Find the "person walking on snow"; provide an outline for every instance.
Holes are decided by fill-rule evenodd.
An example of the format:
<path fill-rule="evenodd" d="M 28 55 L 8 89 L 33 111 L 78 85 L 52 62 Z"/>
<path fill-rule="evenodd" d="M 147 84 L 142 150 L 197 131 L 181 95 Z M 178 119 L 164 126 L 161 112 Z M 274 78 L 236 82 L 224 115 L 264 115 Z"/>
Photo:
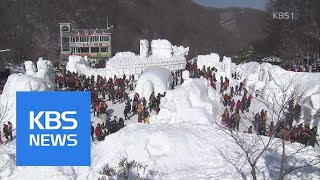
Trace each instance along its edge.
<path fill-rule="evenodd" d="M 13 140 L 13 136 L 12 133 L 13 129 L 12 124 L 9 120 L 8 122 L 8 134 L 10 138 L 10 140 Z"/>
<path fill-rule="evenodd" d="M 142 123 L 143 119 L 143 118 L 142 114 L 139 114 L 138 117 L 138 123 Z"/>
<path fill-rule="evenodd" d="M 144 124 L 150 124 L 149 118 L 149 114 L 146 114 L 144 118 Z"/>
<path fill-rule="evenodd" d="M 239 130 L 240 120 L 241 118 L 239 113 L 240 112 L 236 113 L 235 118 L 235 128 L 238 132 Z"/>
<path fill-rule="evenodd" d="M 93 124 L 92 126 L 92 121 L 91 124 L 91 139 L 93 142 L 94 129 Z"/>
<path fill-rule="evenodd" d="M 233 98 L 230 104 L 230 112 L 233 112 L 234 111 L 235 103 L 234 99 Z"/>
<path fill-rule="evenodd" d="M 100 123 L 98 123 L 95 130 L 95 134 L 96 136 L 98 141 L 104 140 L 104 137 L 101 126 L 100 127 Z"/>

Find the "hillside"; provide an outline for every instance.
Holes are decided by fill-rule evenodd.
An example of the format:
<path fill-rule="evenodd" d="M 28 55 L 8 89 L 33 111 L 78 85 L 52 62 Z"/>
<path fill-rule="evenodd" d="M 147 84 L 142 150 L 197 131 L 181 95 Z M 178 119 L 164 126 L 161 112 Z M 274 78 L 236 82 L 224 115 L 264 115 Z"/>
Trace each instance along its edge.
<path fill-rule="evenodd" d="M 69 22 L 76 23 L 77 28 L 105 28 L 107 16 L 115 28 L 113 36 L 113 53 L 124 50 L 138 52 L 139 48 L 139 39 L 144 38 L 150 39 L 161 38 L 169 39 L 174 44 L 180 44 L 191 47 L 190 56 L 194 56 L 196 53 L 200 54 L 212 52 L 219 52 L 228 55 L 232 55 L 251 41 L 263 37 L 263 26 L 264 12 L 251 9 L 221 9 L 204 7 L 194 3 L 192 0 L 118 0 L 93 0 L 89 1 L 81 0 L 58 0 L 52 1 L 30 0 L 19 1 L 17 0 L 5 0 L 0 2 L 0 48 L 12 48 L 14 51 L 15 59 L 21 59 L 24 55 L 26 59 L 42 56 L 48 59 L 59 59 L 59 22 Z"/>

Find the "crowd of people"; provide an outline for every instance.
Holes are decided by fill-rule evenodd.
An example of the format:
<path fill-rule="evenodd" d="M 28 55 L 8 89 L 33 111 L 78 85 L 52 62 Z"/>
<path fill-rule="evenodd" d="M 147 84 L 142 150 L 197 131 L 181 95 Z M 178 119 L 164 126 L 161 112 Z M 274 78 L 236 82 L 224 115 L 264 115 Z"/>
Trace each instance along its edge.
<path fill-rule="evenodd" d="M 154 111 L 157 115 L 160 110 L 160 99 L 165 96 L 165 93 L 155 95 L 153 92 L 150 97 L 141 97 L 137 92 L 130 98 L 128 92 L 133 91 L 135 84 L 135 76 L 131 74 L 128 78 L 125 74 L 121 77 L 113 76 L 115 77 L 107 79 L 101 76 L 93 77 L 95 76 L 88 77 L 67 71 L 62 67 L 56 74 L 56 90 L 83 91 L 91 91 L 91 105 L 93 116 L 101 118 L 103 122 L 102 124 L 98 123 L 95 128 L 92 124 L 91 127 L 91 134 L 92 140 L 98 139 L 98 141 L 103 140 L 107 135 L 115 132 L 124 127 L 124 121 L 129 119 L 136 115 L 137 115 L 137 122 L 142 123 L 149 124 L 150 113 Z M 126 103 L 123 112 L 123 118 L 119 118 L 116 116 L 111 120 L 112 113 L 108 113 L 108 101 L 113 104 L 120 103 Z M 172 89 L 181 82 L 182 71 L 172 72 Z"/>
<path fill-rule="evenodd" d="M 285 119 L 277 121 L 276 125 L 272 120 L 268 125 L 269 119 L 267 110 L 261 110 L 261 112 L 256 113 L 251 124 L 244 132 L 252 134 L 253 133 L 270 137 L 281 138 L 287 141 L 293 142 L 297 142 L 314 147 L 315 145 L 319 145 L 317 139 L 317 126 L 310 128 L 309 123 L 301 123 L 294 126 L 293 125 L 294 120 L 299 121 L 301 113 L 301 106 L 297 102 L 295 106 L 293 98 L 288 104 Z M 243 117 L 248 118 L 248 113 L 254 95 L 248 93 L 247 89 L 246 89 L 243 81 L 234 86 L 230 86 L 230 81 L 226 76 L 224 79 L 221 75 L 220 80 L 220 87 L 219 91 L 221 96 L 221 102 L 225 108 L 221 117 L 221 124 L 227 128 L 238 131 Z M 216 84 L 217 82 L 216 75 L 217 69 L 213 67 L 203 67 L 202 69 L 198 69 L 196 65 L 188 64 L 187 69 L 193 77 L 199 77 L 201 76 L 207 78 L 213 88 L 217 90 Z M 239 80 L 239 73 L 233 73 L 231 77 L 235 80 Z M 258 98 L 257 92 L 256 97 Z"/>
<path fill-rule="evenodd" d="M 105 136 L 118 131 L 125 126 L 125 121 L 130 119 L 137 114 L 137 123 L 150 124 L 150 113 L 154 111 L 157 115 L 160 110 L 160 102 L 162 97 L 165 97 L 166 93 L 154 95 L 154 93 L 149 97 L 142 97 L 136 92 L 133 97 L 129 97 L 129 92 L 134 90 L 136 77 L 133 75 L 128 76 L 124 75 L 121 77 L 106 78 L 101 76 L 93 77 L 95 76 L 88 77 L 67 71 L 64 66 L 59 65 L 60 69 L 56 73 L 55 79 L 57 91 L 91 91 L 91 111 L 94 116 L 102 119 L 103 123 L 97 123 L 96 127 L 91 123 L 91 134 L 92 140 L 104 140 Z M 243 81 L 233 87 L 230 83 L 230 79 L 221 76 L 219 82 L 216 77 L 217 69 L 214 67 L 207 67 L 203 66 L 201 69 L 191 63 L 187 63 L 186 70 L 190 71 L 190 77 L 193 78 L 203 77 L 207 79 L 212 87 L 220 92 L 221 102 L 225 108 L 222 114 L 221 123 L 224 126 L 232 130 L 239 131 L 242 119 L 242 115 L 249 112 L 253 96 L 249 94 Z M 312 146 L 319 145 L 316 138 L 317 134 L 317 127 L 310 128 L 308 123 L 303 123 L 293 126 L 293 121 L 300 119 L 301 107 L 298 103 L 294 106 L 294 100 L 291 100 L 288 105 L 288 112 L 285 119 L 274 124 L 272 120 L 269 124 L 268 111 L 262 110 L 254 115 L 252 123 L 244 132 L 273 137 L 280 138 L 293 142 L 299 142 L 303 144 Z M 108 107 L 107 101 L 113 104 L 120 103 L 124 103 L 123 116 L 119 118 L 108 111 Z M 172 72 L 172 90 L 177 85 L 183 83 L 182 75 L 182 71 Z M 3 126 L 3 133 L 7 141 L 13 139 L 12 132 L 12 124 L 9 122 Z M 232 74 L 233 82 L 239 82 L 239 73 Z M 220 89 L 218 90 L 217 84 L 220 84 Z M 0 142 L 2 145 L 1 135 L 0 131 Z"/>

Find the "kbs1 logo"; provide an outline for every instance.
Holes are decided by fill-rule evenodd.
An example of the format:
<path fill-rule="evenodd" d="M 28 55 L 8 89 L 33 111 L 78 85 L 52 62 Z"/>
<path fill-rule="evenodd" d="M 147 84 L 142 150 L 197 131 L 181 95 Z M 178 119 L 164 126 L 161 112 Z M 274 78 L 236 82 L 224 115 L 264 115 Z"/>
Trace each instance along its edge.
<path fill-rule="evenodd" d="M 292 19 L 293 21 L 294 17 L 294 13 L 292 12 L 273 12 L 273 19 L 280 20 L 287 20 Z"/>
<path fill-rule="evenodd" d="M 17 123 L 16 132 L 16 155 L 17 153 L 16 164 L 19 166 L 90 166 L 91 162 L 90 158 L 91 154 L 91 146 L 90 127 L 91 122 L 90 103 L 90 92 L 17 92 L 17 114 L 16 119 Z"/>

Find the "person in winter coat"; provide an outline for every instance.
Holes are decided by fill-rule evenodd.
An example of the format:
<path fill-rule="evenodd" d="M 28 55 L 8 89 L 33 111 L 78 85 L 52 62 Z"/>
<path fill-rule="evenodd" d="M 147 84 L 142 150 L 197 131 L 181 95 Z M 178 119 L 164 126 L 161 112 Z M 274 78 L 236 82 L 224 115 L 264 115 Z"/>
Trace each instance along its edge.
<path fill-rule="evenodd" d="M 118 125 L 119 129 L 123 128 L 125 125 L 124 126 L 124 122 L 123 118 L 119 118 L 119 122 Z"/>
<path fill-rule="evenodd" d="M 235 118 L 235 128 L 238 132 L 239 131 L 239 127 L 241 118 L 239 113 L 240 112 L 236 113 Z"/>
<path fill-rule="evenodd" d="M 1 136 L 1 129 L 0 131 L 0 145 L 4 143 L 3 142 Z"/>
<path fill-rule="evenodd" d="M 231 97 L 235 96 L 234 95 L 234 88 L 232 86 L 230 92 Z"/>
<path fill-rule="evenodd" d="M 231 114 L 231 115 L 228 121 L 228 127 L 229 129 L 233 129 L 234 131 L 235 117 L 235 113 Z"/>
<path fill-rule="evenodd" d="M 91 122 L 91 134 L 92 142 L 94 140 L 94 136 L 95 130 L 93 125 L 92 124 Z"/>
<path fill-rule="evenodd" d="M 144 117 L 144 124 L 150 124 L 149 118 L 149 114 L 146 114 Z"/>
<path fill-rule="evenodd" d="M 238 85 L 236 85 L 235 88 L 235 95 L 239 95 L 239 92 L 238 94 L 239 90 Z"/>
<path fill-rule="evenodd" d="M 138 114 L 141 114 L 143 110 L 143 106 L 140 102 L 139 104 L 138 102 L 137 109 Z"/>
<path fill-rule="evenodd" d="M 229 112 L 227 108 L 226 107 L 222 116 L 222 125 L 224 125 L 228 124 L 229 114 Z"/>
<path fill-rule="evenodd" d="M 123 113 L 124 113 L 125 120 L 130 119 L 130 117 L 128 115 L 131 109 L 129 108 L 131 108 L 130 104 L 128 105 L 126 105 Z"/>
<path fill-rule="evenodd" d="M 254 127 L 250 126 L 248 129 L 248 133 L 251 134 L 253 133 L 253 129 L 252 128 Z"/>
<path fill-rule="evenodd" d="M 98 118 L 100 114 L 100 105 L 97 103 L 95 106 L 95 111 Z"/>
<path fill-rule="evenodd" d="M 316 137 L 318 136 L 317 133 L 317 126 L 315 126 L 310 130 L 310 134 L 309 132 L 310 136 L 309 144 L 313 147 L 315 147 L 315 144 L 317 144 L 319 148 L 319 144 Z"/>
<path fill-rule="evenodd" d="M 143 107 L 146 107 L 147 103 L 146 99 L 145 98 L 144 96 L 142 100 Z"/>
<path fill-rule="evenodd" d="M 13 129 L 12 124 L 9 120 L 8 122 L 8 135 L 10 138 L 10 140 L 13 140 L 13 136 L 12 133 Z"/>
<path fill-rule="evenodd" d="M 8 142 L 9 139 L 8 126 L 7 124 L 4 124 L 3 128 L 3 132 L 5 137 Z"/>
<path fill-rule="evenodd" d="M 138 116 L 138 123 L 142 123 L 143 119 L 143 117 L 140 113 Z"/>
<path fill-rule="evenodd" d="M 160 107 L 156 107 L 155 112 L 156 110 L 156 114 L 158 114 L 160 111 Z"/>
<path fill-rule="evenodd" d="M 248 101 L 248 103 L 247 103 L 249 108 L 251 106 L 251 102 L 253 97 L 252 94 L 249 94 L 247 102 Z"/>
<path fill-rule="evenodd" d="M 235 103 L 234 99 L 233 98 L 230 104 L 230 112 L 233 112 L 234 111 Z"/>
<path fill-rule="evenodd" d="M 237 114 L 240 110 L 242 106 L 240 100 L 238 100 L 236 106 L 236 112 Z"/>
<path fill-rule="evenodd" d="M 100 127 L 100 123 L 98 123 L 95 130 L 95 136 L 96 136 L 98 141 L 104 140 L 104 137 L 101 126 Z"/>

